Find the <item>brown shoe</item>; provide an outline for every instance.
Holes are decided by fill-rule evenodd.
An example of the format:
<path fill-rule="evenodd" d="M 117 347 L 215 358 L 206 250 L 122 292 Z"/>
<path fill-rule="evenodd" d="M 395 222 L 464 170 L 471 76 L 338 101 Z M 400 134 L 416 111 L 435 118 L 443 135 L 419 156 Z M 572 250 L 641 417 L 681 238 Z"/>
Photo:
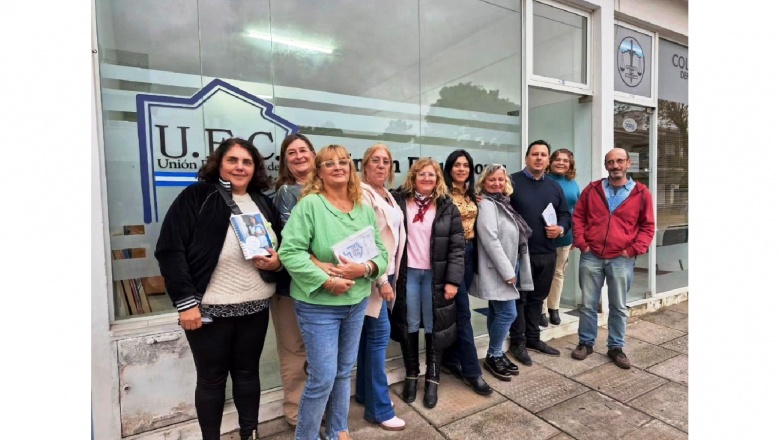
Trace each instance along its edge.
<path fill-rule="evenodd" d="M 623 369 L 631 369 L 631 364 L 625 353 L 623 352 L 622 348 L 615 348 L 608 350 L 607 354 L 610 359 L 612 359 L 617 366 Z"/>
<path fill-rule="evenodd" d="M 589 355 L 593 353 L 593 346 L 580 343 L 576 348 L 576 349 L 571 352 L 571 357 L 577 360 L 583 360 Z"/>

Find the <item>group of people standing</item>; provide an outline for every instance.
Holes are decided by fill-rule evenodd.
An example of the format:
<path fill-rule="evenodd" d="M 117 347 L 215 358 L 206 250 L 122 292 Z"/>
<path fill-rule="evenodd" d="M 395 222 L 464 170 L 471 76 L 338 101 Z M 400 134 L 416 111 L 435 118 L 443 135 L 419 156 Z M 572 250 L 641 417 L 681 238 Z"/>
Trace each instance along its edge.
<path fill-rule="evenodd" d="M 231 375 L 242 440 L 256 436 L 260 395 L 259 364 L 270 315 L 274 324 L 284 397 L 283 412 L 297 439 L 319 439 L 321 424 L 328 439 L 350 439 L 347 425 L 352 367 L 357 363 L 356 402 L 364 406 L 364 418 L 387 430 L 404 430 L 405 422 L 395 415 L 385 371 L 386 351 L 390 338 L 400 343 L 405 370 L 402 400 L 413 403 L 418 393 L 420 329 L 425 343 L 424 407 L 436 407 L 442 370 L 462 379 L 476 394 L 489 395 L 494 390 L 483 380 L 471 325 L 469 295 L 488 300 L 489 349 L 483 365 L 496 378 L 507 381 L 520 370 L 503 352 L 503 342 L 510 336 L 509 352 L 520 364 L 532 365 L 527 349 L 558 357 L 559 351 L 541 341 L 539 326 L 546 308 L 554 325 L 560 323 L 558 308 L 563 275 L 572 244 L 591 256 L 580 330 L 580 344 L 571 356 L 579 360 L 591 353 L 596 331 L 595 312 L 605 275 L 610 289 L 610 312 L 613 308 L 613 274 L 626 274 L 633 257 L 647 250 L 648 240 L 631 241 L 615 262 L 614 249 L 597 225 L 603 223 L 604 210 L 588 210 L 605 192 L 601 185 L 586 187 L 587 208 L 581 213 L 572 152 L 563 148 L 554 152 L 550 163 L 550 144 L 535 140 L 525 154 L 525 169 L 510 176 L 502 164 L 487 165 L 476 182 L 473 159 L 466 150 L 455 150 L 442 167 L 429 157 L 414 162 L 400 185 L 394 190 L 393 153 L 383 144 L 372 145 L 363 155 L 360 175 L 346 148 L 331 144 L 317 151 L 306 136 L 294 133 L 282 141 L 280 166 L 273 199 L 264 194 L 272 188 L 260 153 L 250 142 L 237 138 L 224 140 L 198 172 L 198 183 L 183 189 L 165 216 L 155 254 L 194 357 L 197 375 L 195 406 L 204 440 L 219 439 L 227 376 Z M 263 218 L 274 246 L 267 249 L 269 255 L 245 260 L 229 222 L 231 214 L 256 212 Z M 368 261 L 353 261 L 334 253 L 333 246 L 369 226 L 378 252 Z M 631 187 L 607 199 L 606 216 L 630 222 L 619 203 L 636 203 L 637 186 L 643 206 L 651 199 L 641 185 L 629 179 Z M 625 328 L 625 294 L 631 278 L 616 287 L 615 323 L 610 313 L 610 352 L 623 348 L 618 319 Z M 548 225 L 541 214 L 549 205 L 556 213 L 557 223 Z M 627 167 L 613 158 L 607 166 Z M 610 242 L 613 227 L 607 224 L 605 234 Z M 642 215 L 652 221 L 652 207 Z"/>

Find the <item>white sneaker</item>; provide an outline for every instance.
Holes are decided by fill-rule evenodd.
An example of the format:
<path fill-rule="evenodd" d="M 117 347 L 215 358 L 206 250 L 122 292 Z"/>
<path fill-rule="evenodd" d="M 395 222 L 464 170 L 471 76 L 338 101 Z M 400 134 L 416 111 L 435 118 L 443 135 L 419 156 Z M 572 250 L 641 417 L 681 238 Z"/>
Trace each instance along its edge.
<path fill-rule="evenodd" d="M 400 431 L 405 429 L 405 421 L 395 416 L 393 418 L 384 422 L 379 423 L 380 427 L 385 430 L 392 431 Z"/>

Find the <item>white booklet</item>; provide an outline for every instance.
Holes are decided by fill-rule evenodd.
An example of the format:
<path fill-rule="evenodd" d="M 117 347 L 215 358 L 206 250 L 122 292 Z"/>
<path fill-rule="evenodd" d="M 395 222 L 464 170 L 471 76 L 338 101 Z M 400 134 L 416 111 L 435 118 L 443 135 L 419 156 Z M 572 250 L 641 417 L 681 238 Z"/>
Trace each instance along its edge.
<path fill-rule="evenodd" d="M 267 226 L 264 219 L 260 213 L 233 215 L 230 218 L 231 225 L 235 232 L 244 255 L 245 259 L 249 260 L 256 256 L 267 256 L 271 254 L 265 248 L 274 246 L 267 230 Z"/>
<path fill-rule="evenodd" d="M 379 251 L 376 245 L 373 226 L 367 226 L 330 247 L 337 259 L 339 255 L 343 256 L 348 259 L 360 263 L 364 263 L 378 256 Z"/>
<path fill-rule="evenodd" d="M 556 212 L 551 203 L 548 203 L 547 207 L 543 210 L 542 216 L 547 226 L 557 225 L 557 217 Z"/>

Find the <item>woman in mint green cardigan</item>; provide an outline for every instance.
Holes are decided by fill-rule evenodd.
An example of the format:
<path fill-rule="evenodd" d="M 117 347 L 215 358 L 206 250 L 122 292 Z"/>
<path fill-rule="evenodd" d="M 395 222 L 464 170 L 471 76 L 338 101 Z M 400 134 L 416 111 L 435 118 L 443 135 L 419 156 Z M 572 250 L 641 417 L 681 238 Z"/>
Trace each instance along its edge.
<path fill-rule="evenodd" d="M 315 157 L 314 168 L 284 229 L 279 255 L 292 280 L 290 290 L 307 355 L 309 376 L 300 401 L 296 438 L 311 439 L 318 438 L 320 423 L 328 405 L 328 418 L 326 422 L 326 439 L 348 439 L 347 415 L 349 409 L 351 370 L 356 361 L 360 335 L 372 281 L 386 271 L 388 254 L 381 240 L 374 211 L 362 201 L 363 195 L 353 162 L 344 146 L 330 145 L 321 149 Z M 372 227 L 378 255 L 363 263 L 335 256 L 331 247 L 356 232 L 368 226 Z"/>

